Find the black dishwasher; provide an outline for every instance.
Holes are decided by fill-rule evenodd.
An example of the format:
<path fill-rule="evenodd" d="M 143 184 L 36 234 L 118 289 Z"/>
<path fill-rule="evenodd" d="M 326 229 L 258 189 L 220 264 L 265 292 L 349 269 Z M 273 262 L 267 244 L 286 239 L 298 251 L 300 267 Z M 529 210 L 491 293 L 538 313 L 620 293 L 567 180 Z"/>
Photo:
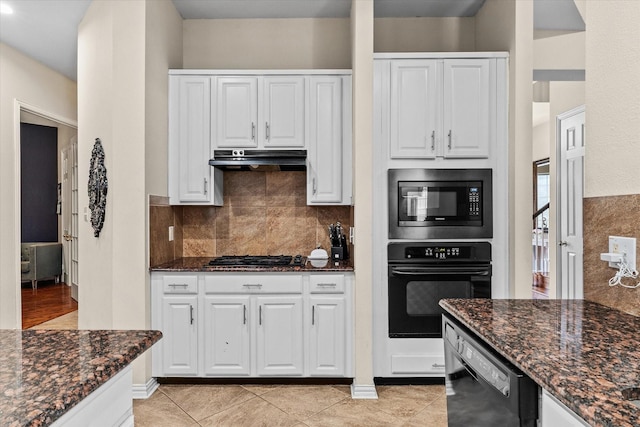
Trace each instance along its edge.
<path fill-rule="evenodd" d="M 536 426 L 538 415 L 538 387 L 536 383 L 491 348 L 471 331 L 446 314 L 443 317 L 443 334 L 445 350 L 445 363 L 448 427 L 486 427 Z"/>

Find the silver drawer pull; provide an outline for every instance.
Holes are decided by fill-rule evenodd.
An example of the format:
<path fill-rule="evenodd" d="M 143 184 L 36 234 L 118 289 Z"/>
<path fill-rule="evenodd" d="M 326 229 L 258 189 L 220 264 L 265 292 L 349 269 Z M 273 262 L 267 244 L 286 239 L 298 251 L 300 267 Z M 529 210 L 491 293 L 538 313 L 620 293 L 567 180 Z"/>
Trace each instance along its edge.
<path fill-rule="evenodd" d="M 250 288 L 258 288 L 258 289 L 262 288 L 262 284 L 243 284 L 243 287 Z"/>
<path fill-rule="evenodd" d="M 445 368 L 445 364 L 441 364 L 436 363 L 432 364 L 432 368 L 439 369 L 443 369 Z"/>
<path fill-rule="evenodd" d="M 319 283 L 315 286 L 320 287 L 335 287 L 338 285 L 335 283 Z"/>
<path fill-rule="evenodd" d="M 174 283 L 167 285 L 174 288 L 178 287 L 187 288 L 189 285 L 185 283 Z"/>

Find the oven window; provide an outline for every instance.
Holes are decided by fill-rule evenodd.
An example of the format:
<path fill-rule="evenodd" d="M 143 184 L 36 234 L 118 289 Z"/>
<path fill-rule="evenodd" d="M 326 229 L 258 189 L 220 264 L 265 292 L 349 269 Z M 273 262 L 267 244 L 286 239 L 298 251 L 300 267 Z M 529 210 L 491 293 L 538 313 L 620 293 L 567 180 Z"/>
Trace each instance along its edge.
<path fill-rule="evenodd" d="M 421 316 L 438 315 L 444 312 L 438 303 L 440 299 L 447 298 L 471 298 L 471 283 L 467 281 L 409 281 L 406 286 L 406 311 L 409 316 Z"/>

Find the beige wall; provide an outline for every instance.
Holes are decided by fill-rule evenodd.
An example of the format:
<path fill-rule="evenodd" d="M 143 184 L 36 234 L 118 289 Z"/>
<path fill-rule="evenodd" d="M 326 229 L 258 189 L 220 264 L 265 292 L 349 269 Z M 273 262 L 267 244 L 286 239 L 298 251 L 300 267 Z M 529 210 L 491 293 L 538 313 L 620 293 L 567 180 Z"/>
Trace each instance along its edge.
<path fill-rule="evenodd" d="M 159 168 L 160 172 L 150 172 L 150 178 L 166 177 L 166 154 L 152 150 L 166 149 L 167 109 L 167 71 L 169 66 L 180 65 L 180 49 L 161 43 L 180 33 L 181 29 L 177 13 L 169 0 L 158 1 L 146 2 L 93 2 L 79 27 L 78 57 L 79 105 L 79 175 L 87 176 L 93 140 L 98 136 L 102 140 L 109 183 L 106 219 L 99 238 L 95 238 L 89 222 L 81 222 L 79 233 L 80 251 L 79 328 L 145 329 L 150 325 L 146 244 L 148 232 L 147 211 L 146 168 Z M 139 360 L 134 371 L 134 383 L 145 383 L 150 374 L 148 358 Z M 88 205 L 87 195 L 81 191 L 79 201 L 81 208 Z M 164 189 L 162 184 L 148 184 L 153 190 Z M 147 28 L 148 19 L 155 22 Z M 161 105 L 147 105 L 156 102 Z"/>
<path fill-rule="evenodd" d="M 184 32 L 184 68 L 205 69 L 347 69 L 351 68 L 351 52 L 349 19 L 320 18 L 322 19 L 235 19 L 185 20 L 183 24 Z"/>
<path fill-rule="evenodd" d="M 476 48 L 480 51 L 509 51 L 509 65 L 509 200 L 510 222 L 509 226 L 510 268 L 509 286 L 511 295 L 517 298 L 531 298 L 531 253 L 532 175 L 531 171 L 532 153 L 532 89 L 533 13 L 533 2 L 517 0 L 487 0 L 476 17 Z"/>
<path fill-rule="evenodd" d="M 562 33 L 545 31 L 535 33 L 535 39 L 533 45 L 533 56 L 534 60 L 533 67 L 537 70 L 560 70 L 564 69 L 571 70 L 585 70 L 585 38 L 586 32 Z"/>
<path fill-rule="evenodd" d="M 632 289 L 608 286 L 607 281 L 616 272 L 599 259 L 599 253 L 608 251 L 608 235 L 635 237 L 640 244 L 640 181 L 639 177 L 640 141 L 640 49 L 640 28 L 637 24 L 640 20 L 640 2 L 632 1 L 586 1 L 586 59 L 587 79 L 585 84 L 586 124 L 584 226 L 585 268 L 584 292 L 587 299 L 596 301 L 639 316 L 640 288 Z M 635 285 L 639 280 L 625 279 L 624 284 Z M 636 251 L 640 254 L 640 245 L 636 245 Z"/>
<path fill-rule="evenodd" d="M 20 291 L 19 256 L 20 228 L 19 208 L 20 204 L 19 179 L 19 142 L 15 133 L 16 125 L 19 121 L 19 114 L 15 116 L 14 103 L 17 100 L 69 122 L 76 122 L 76 83 L 58 73 L 27 57 L 5 44 L 0 43 L 0 201 L 0 277 L 0 328 L 17 328 L 21 327 L 20 312 Z"/>
<path fill-rule="evenodd" d="M 585 197 L 612 195 L 640 194 L 639 163 L 640 151 L 640 66 L 640 2 L 621 0 L 587 2 L 586 64 L 587 68 L 586 97 L 586 125 L 587 145 L 585 158 L 586 162 Z"/>
<path fill-rule="evenodd" d="M 374 23 L 374 52 L 436 52 L 475 51 L 475 18 L 417 18 L 375 18 Z"/>
<path fill-rule="evenodd" d="M 532 161 L 539 160 L 549 157 L 550 151 L 549 129 L 550 125 L 549 120 L 533 128 L 532 139 Z"/>

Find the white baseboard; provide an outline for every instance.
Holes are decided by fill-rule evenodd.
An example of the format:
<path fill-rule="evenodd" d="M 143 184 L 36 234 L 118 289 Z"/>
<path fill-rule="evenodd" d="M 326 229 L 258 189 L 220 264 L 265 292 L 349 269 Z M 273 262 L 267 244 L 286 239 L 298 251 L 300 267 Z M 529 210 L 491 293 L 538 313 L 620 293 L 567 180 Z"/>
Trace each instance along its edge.
<path fill-rule="evenodd" d="M 159 385 L 155 378 L 151 377 L 145 384 L 132 384 L 132 395 L 133 399 L 146 399 L 150 397 L 155 391 Z"/>
<path fill-rule="evenodd" d="M 359 385 L 351 384 L 351 393 L 352 399 L 378 399 L 377 391 L 376 390 L 375 385 Z"/>

